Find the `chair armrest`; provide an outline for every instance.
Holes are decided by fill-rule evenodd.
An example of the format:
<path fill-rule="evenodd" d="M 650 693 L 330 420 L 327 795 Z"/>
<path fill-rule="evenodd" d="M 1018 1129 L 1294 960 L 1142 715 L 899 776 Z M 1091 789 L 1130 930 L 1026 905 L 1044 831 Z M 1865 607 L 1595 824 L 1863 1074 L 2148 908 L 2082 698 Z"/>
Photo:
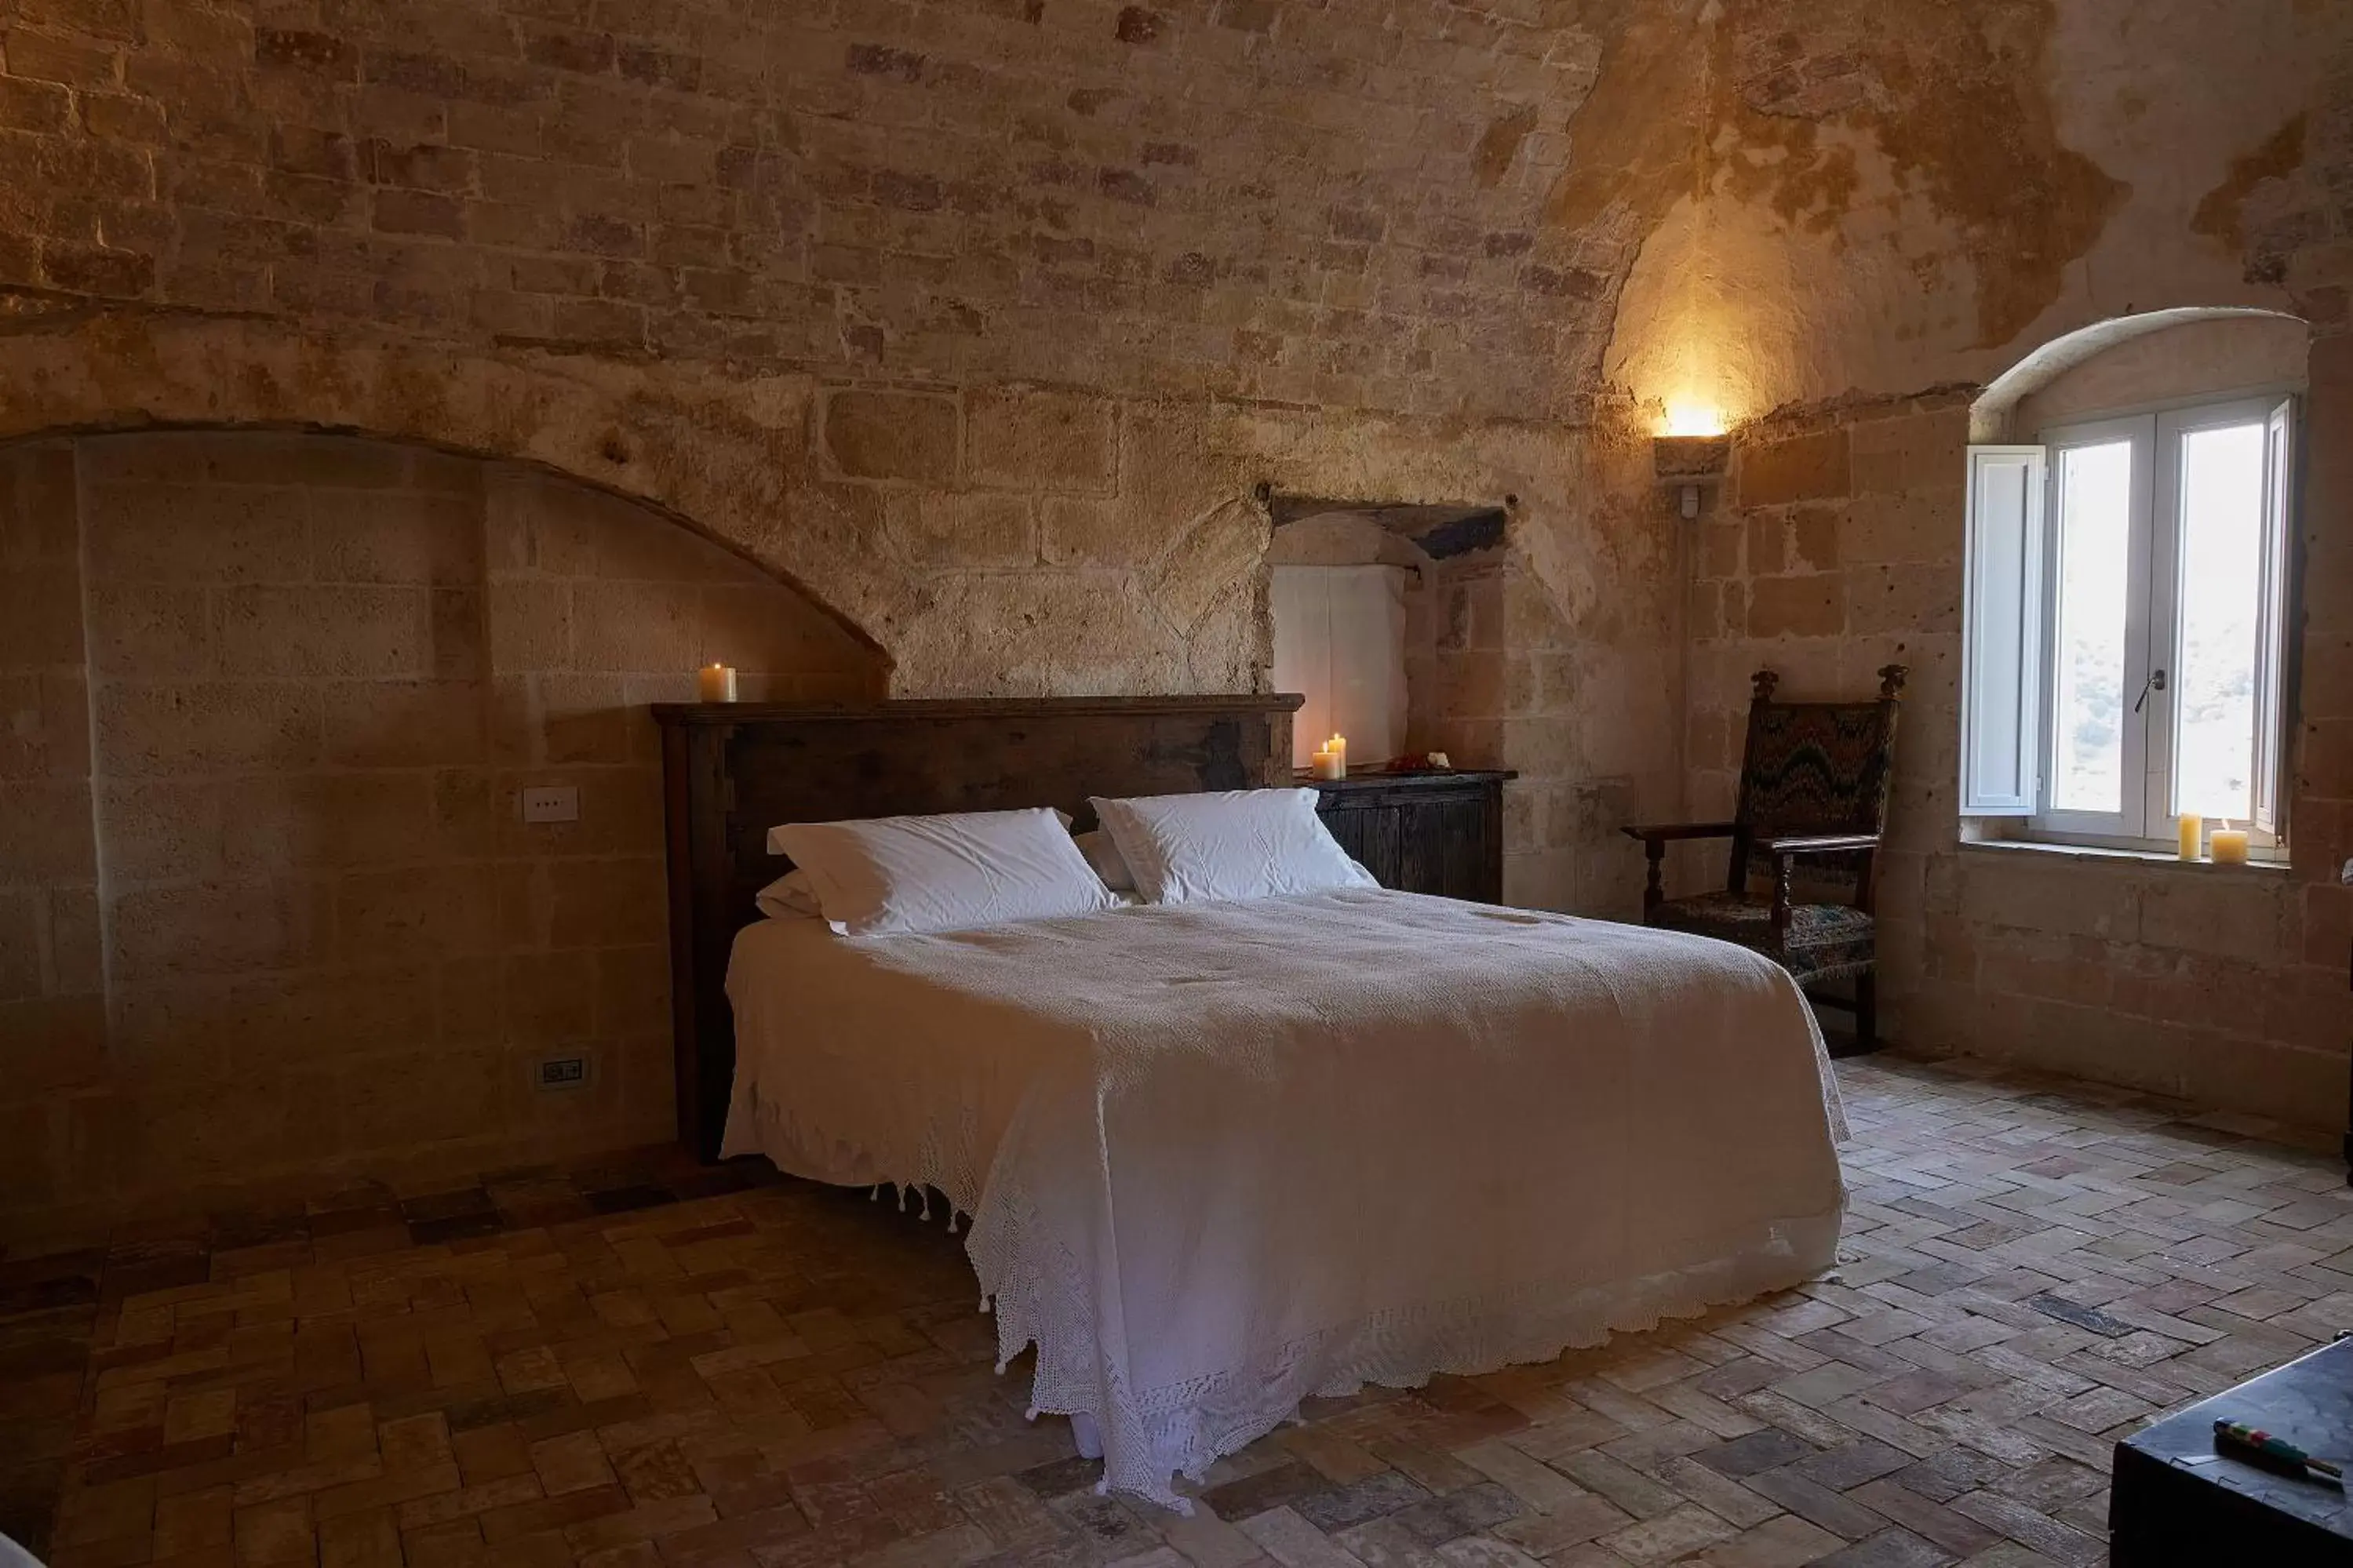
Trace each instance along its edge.
<path fill-rule="evenodd" d="M 1643 905 L 1645 923 L 1651 923 L 1664 900 L 1663 871 L 1668 842 L 1672 841 L 1737 837 L 1741 825 L 1730 822 L 1706 823 L 1633 826 L 1621 828 L 1628 837 L 1643 841 L 1648 868 Z"/>
<path fill-rule="evenodd" d="M 1625 826 L 1620 830 L 1628 837 L 1651 842 L 1730 837 L 1737 831 L 1737 825 L 1730 822 L 1641 826 Z"/>
<path fill-rule="evenodd" d="M 1875 849 L 1881 842 L 1881 836 L 1874 834 L 1791 836 L 1760 840 L 1755 847 L 1770 854 L 1790 856 L 1849 852 Z"/>
<path fill-rule="evenodd" d="M 1775 870 L 1771 918 L 1777 938 L 1788 929 L 1790 918 L 1794 859 L 1802 855 L 1875 851 L 1882 839 L 1878 834 L 1788 836 L 1758 841 L 1755 847 L 1772 855 Z M 1859 881 L 1854 907 L 1869 911 L 1871 905 L 1871 879 L 1867 872 Z"/>

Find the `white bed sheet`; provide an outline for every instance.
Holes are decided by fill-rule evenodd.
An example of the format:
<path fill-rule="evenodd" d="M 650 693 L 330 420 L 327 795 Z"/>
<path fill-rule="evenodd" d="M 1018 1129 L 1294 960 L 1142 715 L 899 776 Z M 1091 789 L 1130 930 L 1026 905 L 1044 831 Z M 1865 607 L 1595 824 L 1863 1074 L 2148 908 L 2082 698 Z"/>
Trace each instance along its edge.
<path fill-rule="evenodd" d="M 783 1170 L 831 1183 L 930 1184 L 974 1219 L 966 1244 L 1007 1358 L 1036 1343 L 1035 1406 L 1095 1419 L 1105 1445 L 1105 1485 L 1174 1504 L 1172 1483 L 1286 1420 L 1302 1397 L 1496 1369 L 1801 1281 L 1833 1260 L 1843 1196 L 1833 1143 L 1845 1131 L 1812 1014 L 1785 973 L 1745 950 L 1679 933 L 1377 890 L 1347 889 L 1285 899 L 1141 908 L 936 935 L 839 938 L 816 920 L 761 921 L 738 935 L 728 977 L 739 1056 L 723 1152 L 765 1153 Z"/>

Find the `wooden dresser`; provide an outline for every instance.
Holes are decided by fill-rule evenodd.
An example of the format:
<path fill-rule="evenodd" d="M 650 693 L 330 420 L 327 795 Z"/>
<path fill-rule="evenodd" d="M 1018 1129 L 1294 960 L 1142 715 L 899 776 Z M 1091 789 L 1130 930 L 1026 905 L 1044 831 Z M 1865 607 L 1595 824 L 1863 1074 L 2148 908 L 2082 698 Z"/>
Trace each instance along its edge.
<path fill-rule="evenodd" d="M 1493 903 L 1503 901 L 1503 784 L 1517 775 L 1512 772 L 1463 770 L 1442 773 L 1361 774 L 1341 781 L 1320 781 L 1303 776 L 1297 782 L 1320 791 L 1319 815 L 1338 843 L 1388 889 Z"/>

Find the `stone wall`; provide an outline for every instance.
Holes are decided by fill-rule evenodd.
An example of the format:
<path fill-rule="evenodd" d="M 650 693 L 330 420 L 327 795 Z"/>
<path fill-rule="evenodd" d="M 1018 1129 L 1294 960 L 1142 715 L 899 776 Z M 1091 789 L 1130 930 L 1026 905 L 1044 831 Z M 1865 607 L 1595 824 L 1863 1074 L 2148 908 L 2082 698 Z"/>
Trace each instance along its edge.
<path fill-rule="evenodd" d="M 9 910 L 40 912 L 39 967 L 6 973 L 10 1030 L 11 1071 L 0 1083 L 0 1225 L 201 1200 L 205 1189 L 364 1172 L 417 1177 L 667 1139 L 671 1124 L 662 817 L 651 700 L 691 699 L 699 663 L 739 665 L 747 699 L 847 700 L 874 694 L 881 676 L 874 655 L 787 587 L 645 509 L 539 472 L 388 443 L 223 432 L 103 437 L 14 449 L 23 540 L 88 574 L 45 584 L 44 679 L 78 685 L 87 658 L 90 748 L 52 760 L 43 854 L 13 856 Z M 548 784 L 578 789 L 576 822 L 525 825 L 518 792 Z M 587 1056 L 593 1081 L 580 1091 L 535 1091 L 531 1068 L 553 1054 Z"/>
<path fill-rule="evenodd" d="M 1883 1031 L 1907 1047 L 2010 1059 L 2316 1127 L 2341 1126 L 2347 1068 L 2346 965 L 2353 950 L 2353 890 L 2338 885 L 2337 867 L 2353 850 L 2353 643 L 2343 634 L 2353 595 L 2353 339 L 2315 343 L 2306 416 L 2302 658 L 2289 868 L 2233 869 L 1961 842 L 1957 809 L 1957 681 L 1968 395 L 1884 400 L 1796 414 L 1743 431 L 1724 505 L 1700 525 L 1693 564 L 1687 748 L 1690 805 L 1698 818 L 1729 813 L 1751 670 L 1772 666 L 1790 696 L 1868 693 L 1875 667 L 1894 659 L 1909 665 L 1889 837 L 1880 870 Z M 1723 871 L 1695 854 L 1677 866 L 1684 887 Z"/>
<path fill-rule="evenodd" d="M 1541 195 L 1568 156 L 1560 131 L 1594 77 L 1592 47 L 1528 6 L 1418 0 L 1377 13 L 1271 3 L 1141 6 L 1087 0 L 615 6 L 396 0 L 152 5 L 28 3 L 11 10 L 1 281 L 28 294 L 121 300 L 396 329 L 456 342 L 929 384 L 1025 381 L 1451 415 L 1563 420 L 1587 389 L 1608 311 L 1582 237 L 1537 223 Z"/>
<path fill-rule="evenodd" d="M 723 543 L 832 613 L 896 696 L 1225 690 L 1261 685 L 1268 653 L 1259 488 L 1411 501 L 1521 494 L 1510 556 L 1521 637 L 1550 637 L 1594 698 L 1659 685 L 1673 668 L 1676 541 L 1606 474 L 1631 447 L 1588 441 L 1612 278 L 1632 248 L 1543 222 L 1567 120 L 1594 75 L 1589 43 L 1554 20 L 1429 0 L 1368 17 L 1313 5 L 1122 6 L 1086 1 L 580 9 L 463 4 L 56 5 L 14 7 L 0 55 L 0 437 L 182 424 L 352 430 L 575 475 Z M 69 1092 L 10 1105 L 33 1194 L 145 1191 L 224 1173 L 291 1127 L 282 1155 L 386 1166 L 409 1140 L 440 1156 L 659 1131 L 666 1115 L 636 1022 L 607 1022 L 597 946 L 623 887 L 646 898 L 646 844 L 583 826 L 597 851 L 505 877 L 514 844 L 408 816 L 395 868 L 315 832 L 275 862 L 256 823 L 202 866 L 139 863 L 133 847 L 211 832 L 216 774 L 105 784 L 97 837 L 123 844 L 100 950 L 88 863 L 76 871 L 7 845 L 10 894 L 51 925 L 90 905 L 83 950 L 115 961 L 116 1017 L 101 1035 L 94 979 L 40 969 L 41 987 L 85 985 L 83 1008 L 28 1015 L 5 1047 Z M 566 669 L 545 649 L 544 599 L 497 547 L 504 484 L 481 482 L 484 689 L 427 706 L 391 811 L 422 809 L 417 780 L 450 773 L 494 792 L 473 831 L 510 836 L 508 769 L 608 767 L 633 670 L 681 677 L 707 623 L 663 592 L 572 588 L 575 620 L 635 641 L 634 666 Z M 1509 886 L 1529 901 L 1626 900 L 1631 883 L 1588 869 L 1622 853 L 1585 802 L 1679 791 L 1672 715 L 1653 706 L 1594 763 L 1558 712 L 1577 698 L 1564 679 L 1546 696 L 1490 697 L 1452 749 L 1466 762 L 1517 766 Z M 447 652 L 429 586 L 272 578 L 200 590 L 253 611 L 230 654 L 315 717 L 318 765 L 343 769 L 318 681 L 426 679 L 401 660 Z M 385 896 L 448 904 L 533 973 L 551 1021 L 459 1005 L 459 960 L 387 906 L 385 937 L 416 984 L 366 991 L 343 932 Z M 585 1028 L 607 1054 L 605 1088 L 564 1106 L 522 1100 L 519 1067 L 541 1038 Z M 398 626 L 353 622 L 343 651 L 275 626 L 273 606 L 363 599 Z M 535 722 L 538 752 L 424 761 L 480 701 L 491 734 Z M 218 1115 L 137 1131 L 139 1069 Z M 100 684 L 101 742 L 162 719 L 111 674 Z M 174 571 L 233 573 L 235 527 L 190 531 Z M 304 1029 L 349 1015 L 357 1056 L 289 1067 Z M 64 741 L 42 753 L 69 795 L 87 771 Z M 46 725 L 37 681 L 8 709 L 17 734 Z M 425 1118 L 424 1068 L 445 1057 L 439 1119 Z M 226 995 L 237 1026 L 206 1022 L 192 993 Z M 103 592 L 197 592 L 166 573 Z M 609 943 L 645 958 L 644 909 Z M 201 930 L 252 950 L 199 956 Z"/>
<path fill-rule="evenodd" d="M 1599 224 L 1630 210 L 1646 239 L 1620 293 L 1606 374 L 1645 397 L 1713 405 L 1738 424 L 1788 407 L 1989 381 L 2036 346 L 2102 320 L 2176 306 L 2270 308 L 2334 329 L 2347 324 L 2353 268 L 2343 177 L 2353 162 L 2353 8 L 2309 0 L 2140 0 L 2126 25 L 2105 0 L 1718 0 L 1687 8 L 1636 0 L 1619 8 L 1650 23 L 1623 27 L 1569 133 L 1576 157 L 1557 211 Z"/>
<path fill-rule="evenodd" d="M 1594 79 L 1594 38 L 1557 17 L 1428 0 L 1368 17 L 1299 4 L 1120 7 L 1093 2 L 669 7 L 632 17 L 386 0 L 364 5 L 172 6 L 167 16 L 41 5 L 22 15 L 5 79 L 20 110 L 0 142 L 26 197 L 0 211 L 0 287 L 21 330 L 0 334 L 0 434 L 158 420 L 322 424 L 541 462 L 651 502 L 799 585 L 883 651 L 898 695 L 1234 689 L 1261 684 L 1268 654 L 1257 488 L 1409 501 L 1518 493 L 1516 569 L 1599 689 L 1651 682 L 1672 658 L 1673 535 L 1648 528 L 1648 497 L 1589 482 L 1609 290 L 1634 245 L 1547 223 L 1546 195 L 1567 166 L 1563 128 Z M 1472 761 L 1517 766 L 1561 800 L 1675 787 L 1672 717 L 1647 715 L 1606 776 L 1588 776 L 1535 705 L 1488 711 Z M 1575 897 L 1573 810 L 1513 845 L 1522 895 L 1557 903 Z M 1585 624 L 1581 605 L 1641 606 Z"/>
<path fill-rule="evenodd" d="M 104 1059 L 107 1023 L 91 785 L 90 702 L 80 608 L 83 597 L 72 445 L 44 441 L 0 448 L 0 1235 L 7 1231 L 6 1215 L 55 1195 L 59 1155 L 51 1110 Z"/>
<path fill-rule="evenodd" d="M 0 291 L 20 321 L 111 315 L 97 371 L 178 370 L 149 314 L 237 322 L 184 352 L 277 363 L 270 417 L 422 437 L 496 456 L 533 456 L 656 501 L 789 576 L 886 649 L 904 694 L 1246 688 L 1267 658 L 1250 495 L 1274 475 L 1261 453 L 1201 447 L 1219 409 L 1314 409 L 1360 421 L 1314 479 L 1321 492 L 1430 500 L 1410 451 L 1366 463 L 1373 442 L 1419 447 L 1430 468 L 1470 424 L 1565 431 L 1588 417 L 1612 273 L 1632 252 L 1542 223 L 1544 193 L 1567 159 L 1559 130 L 1592 78 L 1591 53 L 1548 19 L 1429 0 L 1366 19 L 1318 6 L 1257 4 L 1153 8 L 1075 0 L 769 7 L 693 4 L 629 13 L 395 0 L 295 4 L 32 5 L 14 16 L 0 141 Z M 0 390 L 8 426 L 37 430 L 88 417 L 53 363 Z M 361 348 L 443 359 L 339 416 Z M 99 393 L 97 419 L 163 416 L 153 374 Z M 1585 508 L 1551 496 L 1531 526 L 1580 530 Z M 259 401 L 201 364 L 198 398 Z M 481 401 L 482 388 L 554 375 L 566 384 Z"/>
<path fill-rule="evenodd" d="M 2316 1126 L 2335 1124 L 2344 1101 L 2346 910 L 2329 879 L 2347 848 L 2340 802 L 2353 796 L 2353 757 L 2337 742 L 2343 599 L 2334 560 L 2353 535 L 2353 487 L 2332 469 L 2353 426 L 2337 338 L 2353 325 L 2353 9 L 2297 0 L 2150 0 L 2126 26 L 2096 0 L 1999 0 L 1961 7 L 1852 0 L 1722 0 L 1675 26 L 1630 26 L 1570 132 L 1607 155 L 1576 193 L 1578 215 L 1635 209 L 1647 242 L 1620 291 L 1606 374 L 1647 401 L 1720 409 L 1739 431 L 1736 473 L 1691 536 L 1684 742 L 1691 816 L 1727 806 L 1749 672 L 1769 662 L 1796 691 L 1868 691 L 1875 666 L 1898 654 L 1912 667 L 1883 905 L 1887 921 L 1886 1025 L 1894 1039 L 2155 1087 Z M 2307 623 L 2294 872 L 2223 876 L 1959 846 L 1954 796 L 1963 470 L 1970 402 L 2080 330 L 2188 307 L 2268 310 L 2298 318 L 2315 334 L 2306 506 Z M 1686 885 L 1704 873 L 1696 852 L 1675 864 Z"/>
<path fill-rule="evenodd" d="M 1208 690 L 1264 679 L 1266 526 L 1259 487 L 1398 502 L 1518 495 L 1503 560 L 1447 586 L 1440 741 L 1459 760 L 1520 770 L 1509 799 L 1507 889 L 1526 902 L 1630 913 L 1640 855 L 1615 834 L 1678 805 L 1717 714 L 1682 702 L 1726 637 L 1863 645 L 1950 635 L 1932 551 L 1915 561 L 1872 552 L 1940 501 L 1807 476 L 1834 442 L 1759 457 L 1755 597 L 1746 561 L 1686 575 L 1702 544 L 1672 519 L 1649 475 L 1640 411 L 1695 392 L 1741 418 L 1977 383 L 2084 321 L 2168 304 L 2244 303 L 2344 324 L 2353 279 L 2353 11 L 2308 0 L 2153 0 L 2130 29 L 2100 0 L 834 0 L 822 5 L 547 4 L 545 0 L 17 0 L 0 33 L 0 438 L 169 425 L 329 428 L 526 464 L 586 480 L 723 545 L 795 587 L 843 626 L 896 695 Z M 69 1061 L 88 1040 L 96 921 L 79 655 L 45 631 L 0 627 L 11 795 L 64 815 L 62 835 L 0 827 L 12 1068 Z M 4 567 L 19 580 L 64 581 L 21 483 Z M 1914 416 L 1797 416 L 1759 428 L 1800 438 L 1852 426 L 1837 452 L 1868 468 L 1865 427 Z"/>

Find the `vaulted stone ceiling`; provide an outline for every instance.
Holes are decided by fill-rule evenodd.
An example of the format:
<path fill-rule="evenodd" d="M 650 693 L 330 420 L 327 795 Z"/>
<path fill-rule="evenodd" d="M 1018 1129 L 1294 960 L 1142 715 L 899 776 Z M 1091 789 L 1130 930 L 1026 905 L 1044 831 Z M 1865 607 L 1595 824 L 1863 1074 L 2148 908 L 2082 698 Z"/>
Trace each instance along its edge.
<path fill-rule="evenodd" d="M 222 417 L 323 418 L 359 406 L 386 432 L 548 461 L 669 507 L 815 592 L 892 652 L 903 690 L 1203 686 L 1245 679 L 1264 656 L 1255 488 L 1413 501 L 1522 492 L 1524 554 L 1568 622 L 1662 561 L 1621 523 L 1652 500 L 1610 445 L 1678 398 L 1746 418 L 1784 405 L 1985 380 L 2039 342 L 2098 317 L 2181 303 L 2264 305 L 2331 324 L 2346 313 L 2352 10 L 2323 0 L 1404 0 L 1377 7 L 1277 0 L 860 0 L 776 8 L 725 0 L 576 9 L 448 0 L 139 5 L 133 0 L 17 0 L 0 79 L 0 288 L 21 342 L 0 397 L 7 428 L 167 416 L 203 384 Z M 904 463 L 845 464 L 819 420 L 847 384 L 879 390 L 884 422 L 934 435 Z M 495 363 L 609 388 L 621 415 L 551 428 L 491 394 Z M 1054 391 L 1061 436 L 972 426 L 967 400 L 1009 383 Z M 1038 440 L 1093 441 L 1094 489 Z M 761 430 L 754 454 L 709 452 L 702 426 Z M 1020 637 L 993 644 L 956 629 L 1003 623 Z"/>
<path fill-rule="evenodd" d="M 2348 157 L 2343 80 L 2353 13 L 2322 0 L 2165 0 L 2123 8 L 2076 0 L 1506 0 L 1333 7 L 1245 0 L 1119 6 L 1089 0 L 768 8 L 724 4 L 606 8 L 567 25 L 542 8 L 387 0 L 269 6 L 29 1 L 14 8 L 1 160 L 0 277 L 21 311 L 112 301 L 265 314 L 528 349 L 943 378 L 1027 377 L 1412 412 L 1576 421 L 1608 382 L 1651 397 L 1717 364 L 1752 400 L 1917 385 L 1984 369 L 2037 327 L 2197 289 L 2210 302 L 2289 305 L 2340 282 L 2308 254 L 2343 227 L 2327 193 Z"/>
<path fill-rule="evenodd" d="M 1620 300 L 1609 377 L 1648 396 L 1704 387 L 1739 416 L 1784 403 L 1986 380 L 2038 343 L 2102 317 L 2179 303 L 2266 305 L 2329 322 L 2344 313 L 2344 171 L 2353 160 L 2352 11 L 2316 0 L 2166 0 L 2127 7 L 2031 0 L 1960 5 L 1850 0 L 1715 0 L 1678 8 L 1628 0 L 1596 89 L 1570 123 L 1586 151 L 1556 192 L 1550 216 L 1576 226 L 1620 212 L 1641 232 L 1642 251 Z"/>

